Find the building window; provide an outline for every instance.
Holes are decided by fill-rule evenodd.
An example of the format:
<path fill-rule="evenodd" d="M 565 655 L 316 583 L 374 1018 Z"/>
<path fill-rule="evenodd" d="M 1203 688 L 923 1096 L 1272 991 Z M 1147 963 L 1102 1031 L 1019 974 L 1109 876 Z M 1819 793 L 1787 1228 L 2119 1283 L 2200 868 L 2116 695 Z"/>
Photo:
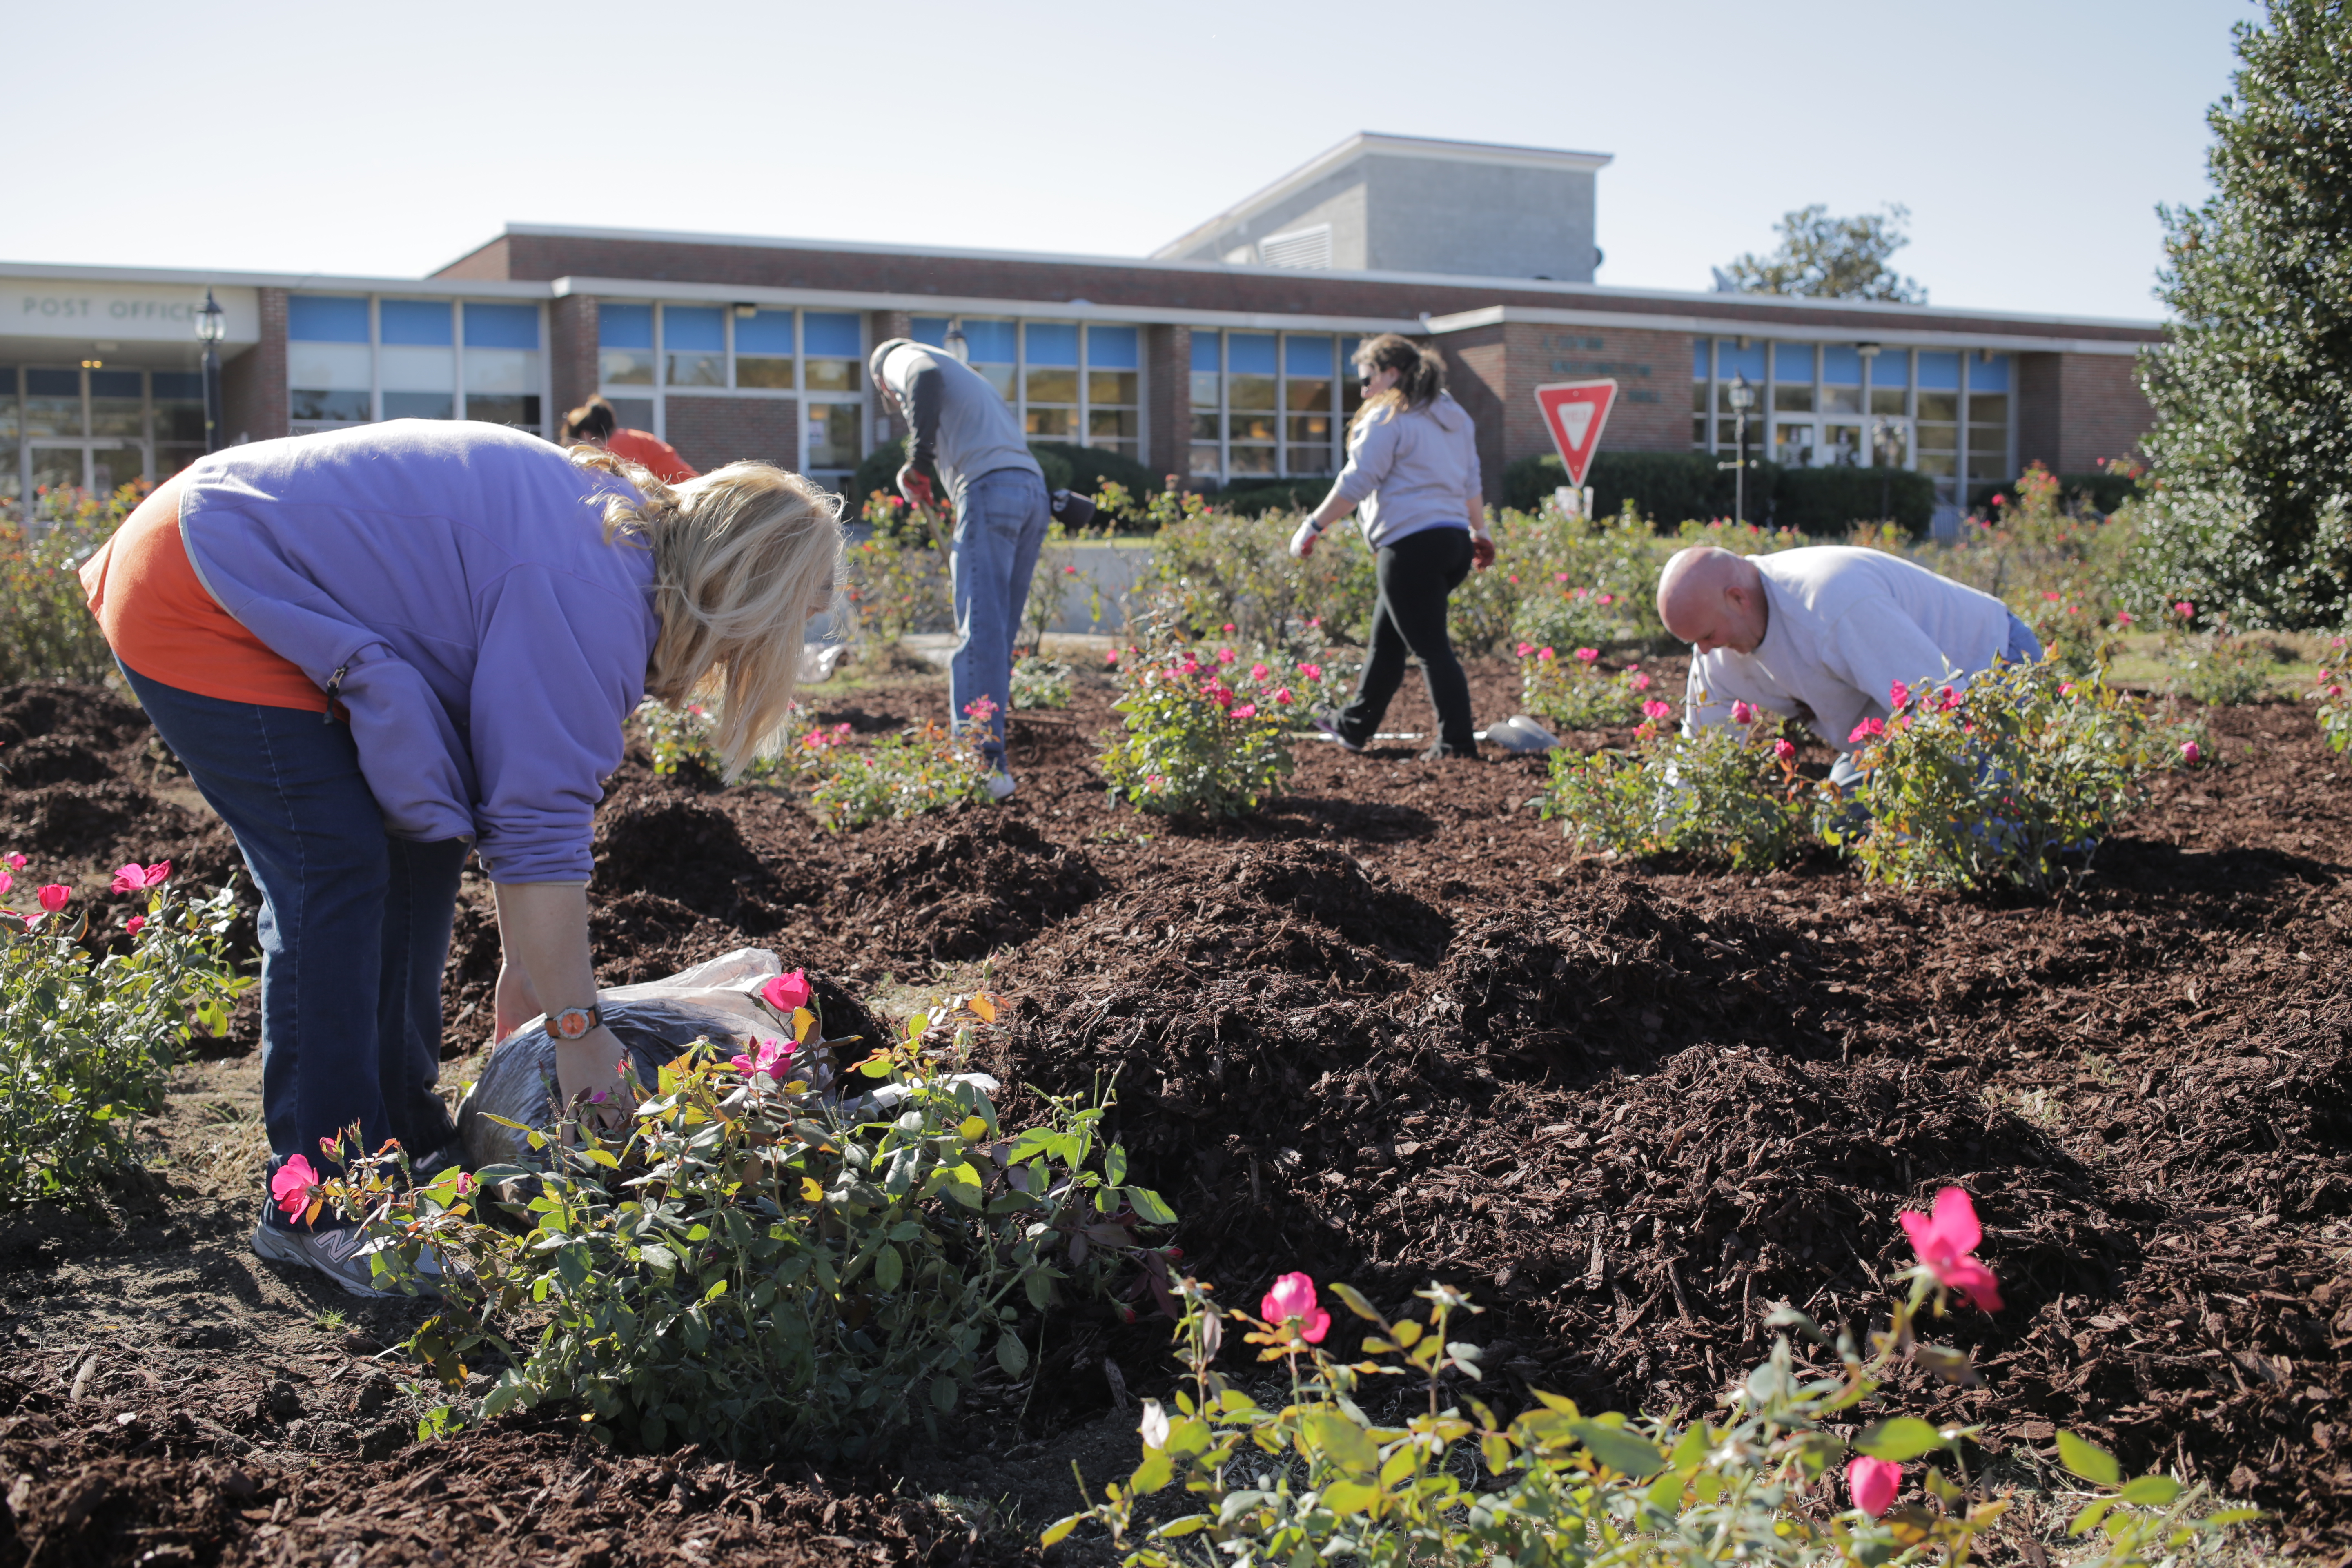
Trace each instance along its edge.
<path fill-rule="evenodd" d="M 366 298 L 293 295 L 289 299 L 289 416 L 298 427 L 369 421 L 373 416 L 373 378 L 370 302 Z"/>
<path fill-rule="evenodd" d="M 1694 387 L 1692 396 L 1692 446 L 1696 450 L 1706 452 L 1713 449 L 1709 427 L 1710 389 L 1712 380 L 1712 341 L 1696 337 L 1694 341 Z"/>
<path fill-rule="evenodd" d="M 457 418 L 457 383 L 453 303 L 448 300 L 378 300 L 380 343 L 378 357 L 383 418 Z"/>
<path fill-rule="evenodd" d="M 1139 458 L 1141 418 L 1140 332 L 1133 326 L 1088 326 L 1085 332 L 1086 374 L 1084 382 L 1087 446 L 1110 451 L 1131 459 Z"/>
<path fill-rule="evenodd" d="M 666 366 L 664 384 L 671 387 L 725 388 L 725 312 L 718 307 L 664 306 L 660 338 Z"/>
<path fill-rule="evenodd" d="M 1188 470 L 1192 476 L 1213 479 L 1222 477 L 1223 467 L 1222 447 L 1222 395 L 1221 337 L 1214 331 L 1194 331 L 1191 338 L 1190 395 L 1191 422 Z"/>
<path fill-rule="evenodd" d="M 1968 359 L 1964 366 L 1966 380 L 1965 467 L 1970 503 L 1983 500 L 2013 477 L 2010 447 L 2010 357 L 2006 354 L 1991 354 Z"/>
<path fill-rule="evenodd" d="M 796 386 L 794 311 L 739 307 L 733 322 L 735 384 L 741 389 L 790 390 Z"/>
<path fill-rule="evenodd" d="M 156 481 L 177 472 L 203 453 L 204 433 L 201 376 L 194 373 L 74 367 L 0 367 L 0 517 L 22 519 L 25 499 L 33 490 L 110 492 L 142 478 Z"/>
<path fill-rule="evenodd" d="M 1286 335 L 1283 345 L 1284 469 L 1289 475 L 1306 477 L 1328 475 L 1334 468 L 1335 356 L 1333 341 L 1328 335 Z"/>
<path fill-rule="evenodd" d="M 599 383 L 602 387 L 648 387 L 654 384 L 654 313 L 652 306 L 600 302 L 598 309 L 599 340 Z"/>
<path fill-rule="evenodd" d="M 463 303 L 465 416 L 471 420 L 500 424 L 537 432 L 542 425 L 540 311 L 535 304 L 468 302 Z"/>
<path fill-rule="evenodd" d="M 1192 337 L 1190 472 L 1196 478 L 1232 480 L 1281 477 L 1320 478 L 1335 473 L 1344 459 L 1347 422 L 1362 405 L 1361 389 L 1353 377 L 1353 355 L 1360 339 L 1326 334 L 1194 331 Z"/>
<path fill-rule="evenodd" d="M 1279 474 L 1276 447 L 1279 399 L 1276 338 L 1273 333 L 1226 333 L 1227 446 L 1226 470 L 1228 477 L 1271 477 Z"/>
<path fill-rule="evenodd" d="M 177 473 L 204 454 L 205 432 L 202 374 L 194 372 L 151 372 L 153 450 L 150 471 L 159 479 Z"/>
<path fill-rule="evenodd" d="M 1022 372 L 1024 428 L 1030 440 L 1076 443 L 1079 433 L 1079 330 L 1075 324 L 1031 321 L 1024 324 L 1024 352 Z"/>

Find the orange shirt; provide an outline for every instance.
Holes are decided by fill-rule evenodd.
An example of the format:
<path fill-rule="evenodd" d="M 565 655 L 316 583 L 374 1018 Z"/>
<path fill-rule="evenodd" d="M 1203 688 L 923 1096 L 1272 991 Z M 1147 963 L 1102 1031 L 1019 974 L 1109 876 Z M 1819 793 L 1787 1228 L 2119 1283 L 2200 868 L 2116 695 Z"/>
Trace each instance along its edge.
<path fill-rule="evenodd" d="M 698 470 L 688 465 L 674 447 L 647 432 L 628 428 L 618 428 L 604 445 L 607 450 L 646 469 L 664 483 L 676 484 L 698 477 Z"/>
<path fill-rule="evenodd" d="M 323 712 L 325 695 L 299 668 L 268 647 L 213 599 L 190 563 L 178 524 L 182 478 L 164 481 L 142 501 L 79 574 L 88 602 L 111 647 L 125 665 L 142 676 L 184 690 L 231 701 Z"/>

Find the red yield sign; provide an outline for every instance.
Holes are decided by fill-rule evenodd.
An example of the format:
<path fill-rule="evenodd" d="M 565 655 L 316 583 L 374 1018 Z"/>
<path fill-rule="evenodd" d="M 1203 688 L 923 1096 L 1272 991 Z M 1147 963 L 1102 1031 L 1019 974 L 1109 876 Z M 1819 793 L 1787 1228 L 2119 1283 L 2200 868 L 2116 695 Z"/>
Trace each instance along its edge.
<path fill-rule="evenodd" d="M 1613 378 L 1546 384 L 1535 388 L 1535 395 L 1573 487 L 1581 488 L 1618 388 Z"/>

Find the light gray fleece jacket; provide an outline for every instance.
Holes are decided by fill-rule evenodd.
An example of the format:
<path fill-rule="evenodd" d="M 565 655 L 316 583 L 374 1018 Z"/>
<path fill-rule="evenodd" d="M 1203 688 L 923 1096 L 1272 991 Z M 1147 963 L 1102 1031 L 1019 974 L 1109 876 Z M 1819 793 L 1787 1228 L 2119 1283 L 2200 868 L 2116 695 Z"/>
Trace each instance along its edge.
<path fill-rule="evenodd" d="M 1335 482 L 1334 491 L 1357 506 L 1357 519 L 1367 542 L 1376 550 L 1413 533 L 1435 527 L 1471 527 L 1471 518 L 1483 516 L 1483 489 L 1474 421 L 1450 394 L 1441 394 L 1423 408 L 1398 413 L 1394 408 L 1379 409 L 1360 422 L 1349 437 L 1349 461 Z"/>

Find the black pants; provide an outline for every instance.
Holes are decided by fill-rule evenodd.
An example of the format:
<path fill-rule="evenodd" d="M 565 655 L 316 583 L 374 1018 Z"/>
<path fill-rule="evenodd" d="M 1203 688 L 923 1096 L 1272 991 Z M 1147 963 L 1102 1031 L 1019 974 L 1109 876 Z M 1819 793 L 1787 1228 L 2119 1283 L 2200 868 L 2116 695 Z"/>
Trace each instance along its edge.
<path fill-rule="evenodd" d="M 1465 675 L 1450 645 L 1447 630 L 1448 596 L 1467 576 L 1474 562 L 1471 536 L 1467 527 L 1440 526 L 1418 531 L 1376 552 L 1378 593 L 1369 657 L 1360 676 L 1354 701 L 1339 713 L 1340 726 L 1351 742 L 1370 742 L 1403 679 L 1408 652 L 1421 662 L 1428 693 L 1440 722 L 1439 743 L 1447 752 L 1475 755 L 1475 731 Z"/>

